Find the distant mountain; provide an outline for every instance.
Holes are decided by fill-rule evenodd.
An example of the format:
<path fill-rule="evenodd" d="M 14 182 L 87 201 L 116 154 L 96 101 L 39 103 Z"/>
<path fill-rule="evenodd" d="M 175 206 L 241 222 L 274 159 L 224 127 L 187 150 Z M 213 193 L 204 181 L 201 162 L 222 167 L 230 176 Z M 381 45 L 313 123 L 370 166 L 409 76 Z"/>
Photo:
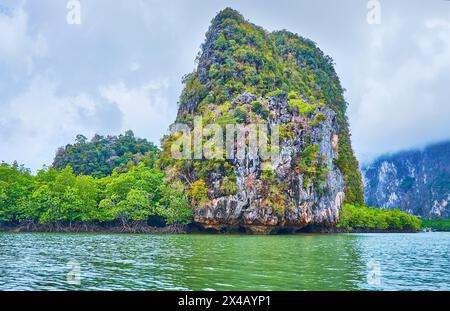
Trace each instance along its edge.
<path fill-rule="evenodd" d="M 362 169 L 364 183 L 366 204 L 374 206 L 388 208 L 399 208 L 404 211 L 427 218 L 439 217 L 446 218 L 450 217 L 450 141 L 427 146 L 424 150 L 413 150 L 382 157 Z"/>

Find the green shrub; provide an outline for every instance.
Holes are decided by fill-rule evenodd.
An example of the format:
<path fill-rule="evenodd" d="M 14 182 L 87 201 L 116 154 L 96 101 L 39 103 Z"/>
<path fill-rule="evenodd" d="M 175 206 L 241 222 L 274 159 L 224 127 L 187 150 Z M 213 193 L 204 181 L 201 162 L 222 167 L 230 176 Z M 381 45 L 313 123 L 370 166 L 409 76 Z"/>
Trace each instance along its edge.
<path fill-rule="evenodd" d="M 190 192 L 191 204 L 194 206 L 202 206 L 207 202 L 208 198 L 208 188 L 207 190 L 206 184 L 204 180 L 201 179 L 191 184 Z"/>
<path fill-rule="evenodd" d="M 261 181 L 271 184 L 275 183 L 275 177 L 276 175 L 274 169 L 271 167 L 266 167 L 266 168 L 262 170 L 260 178 Z"/>
<path fill-rule="evenodd" d="M 321 188 L 325 184 L 329 174 L 329 169 L 327 165 L 324 161 L 323 155 L 320 154 L 319 149 L 317 144 L 312 145 L 308 145 L 300 154 L 298 159 L 296 163 L 296 169 L 298 173 L 303 174 L 303 187 L 309 187 L 312 183 L 320 195 L 325 189 Z"/>
<path fill-rule="evenodd" d="M 266 96 L 271 97 L 276 97 L 284 93 L 282 90 L 276 89 L 278 90 L 272 91 L 267 93 Z"/>
<path fill-rule="evenodd" d="M 225 177 L 223 180 L 221 187 L 221 189 L 226 196 L 233 195 L 237 193 L 238 189 L 238 187 L 235 180 L 234 179 L 229 177 Z"/>
<path fill-rule="evenodd" d="M 294 91 L 290 91 L 287 96 L 288 100 L 298 99 L 298 93 Z"/>
<path fill-rule="evenodd" d="M 293 111 L 296 107 L 297 108 L 299 113 L 303 115 L 307 116 L 311 115 L 313 111 L 317 108 L 317 105 L 315 104 L 310 104 L 306 103 L 303 99 L 288 99 L 290 100 L 288 102 L 290 107 Z"/>
<path fill-rule="evenodd" d="M 279 133 L 280 139 L 284 140 L 293 139 L 294 137 L 294 132 L 292 128 L 292 122 L 287 122 L 289 123 L 281 123 L 279 126 Z"/>
<path fill-rule="evenodd" d="M 227 114 L 224 114 L 215 120 L 215 123 L 219 125 L 229 125 L 227 124 L 233 125 L 238 123 L 238 119 L 235 116 Z"/>
<path fill-rule="evenodd" d="M 320 126 L 326 119 L 326 116 L 322 113 L 320 112 L 319 114 L 318 112 L 314 119 L 311 123 L 311 126 L 314 127 Z"/>
<path fill-rule="evenodd" d="M 450 219 L 424 219 L 423 221 L 422 219 L 423 227 L 423 228 L 427 228 L 432 229 L 438 231 L 450 231 Z"/>
<path fill-rule="evenodd" d="M 268 194 L 266 198 L 263 202 L 263 205 L 273 208 L 275 214 L 279 216 L 283 216 L 285 213 L 287 201 L 287 199 L 286 195 L 283 190 L 279 185 L 274 185 L 270 187 Z"/>
<path fill-rule="evenodd" d="M 248 115 L 247 111 L 240 107 L 239 107 L 234 110 L 234 115 L 233 113 L 235 120 L 236 118 L 237 123 L 246 123 L 247 121 Z"/>
<path fill-rule="evenodd" d="M 357 206 L 349 204 L 344 204 L 340 213 L 340 221 L 337 227 L 346 229 L 350 231 L 357 229 L 368 230 L 407 230 L 416 231 L 421 229 L 422 225 L 421 220 L 415 216 L 408 214 L 397 209 L 391 210 L 367 207 L 368 206 Z"/>
<path fill-rule="evenodd" d="M 252 111 L 266 118 L 269 116 L 269 110 L 266 109 L 260 101 L 256 101 L 252 102 Z"/>

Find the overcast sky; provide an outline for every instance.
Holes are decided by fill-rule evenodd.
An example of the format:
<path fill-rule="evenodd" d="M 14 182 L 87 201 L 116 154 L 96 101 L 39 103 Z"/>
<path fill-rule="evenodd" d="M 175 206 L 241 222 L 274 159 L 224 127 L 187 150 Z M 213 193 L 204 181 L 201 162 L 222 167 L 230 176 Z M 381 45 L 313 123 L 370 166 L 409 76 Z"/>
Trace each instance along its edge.
<path fill-rule="evenodd" d="M 317 42 L 320 48 L 335 60 L 337 72 L 346 91 L 354 149 L 362 163 L 382 154 L 450 138 L 450 0 L 381 0 L 381 24 L 367 23 L 367 0 L 264 1 L 178 0 L 153 1 L 139 0 L 81 0 L 81 25 L 67 24 L 67 0 L 42 0 L 38 1 L 0 0 L 0 159 L 9 162 L 16 160 L 35 170 L 51 162 L 57 147 L 73 142 L 78 132 L 90 137 L 95 133 L 104 135 L 121 133 L 128 129 L 157 143 L 175 117 L 178 99 L 182 88 L 181 77 L 195 69 L 195 59 L 211 19 L 222 9 L 228 6 L 236 9 L 252 22 L 269 30 L 287 29 Z"/>

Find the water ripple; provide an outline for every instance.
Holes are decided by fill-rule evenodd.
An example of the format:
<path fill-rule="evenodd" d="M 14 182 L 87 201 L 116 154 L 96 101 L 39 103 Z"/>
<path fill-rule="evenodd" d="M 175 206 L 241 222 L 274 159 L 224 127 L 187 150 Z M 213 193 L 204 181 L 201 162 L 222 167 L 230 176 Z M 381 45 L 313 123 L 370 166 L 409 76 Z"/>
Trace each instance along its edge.
<path fill-rule="evenodd" d="M 12 234 L 0 233 L 0 290 L 233 290 L 450 290 L 450 233 L 303 235 L 281 236 L 209 235 L 125 235 L 91 234 Z M 68 283 L 69 262 L 79 263 L 80 285 Z M 376 262 L 379 282 L 371 282 L 368 277 L 371 271 L 370 264 Z"/>

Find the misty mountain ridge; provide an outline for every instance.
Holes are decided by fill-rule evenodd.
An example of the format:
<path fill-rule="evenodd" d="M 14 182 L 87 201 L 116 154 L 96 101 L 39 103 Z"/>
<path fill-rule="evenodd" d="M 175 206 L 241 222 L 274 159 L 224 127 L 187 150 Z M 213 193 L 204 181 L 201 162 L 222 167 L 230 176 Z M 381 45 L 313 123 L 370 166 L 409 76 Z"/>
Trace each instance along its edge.
<path fill-rule="evenodd" d="M 398 208 L 409 213 L 426 218 L 450 218 L 450 140 L 438 143 L 434 143 L 420 149 L 404 151 L 392 154 L 381 156 L 370 164 L 362 167 L 365 197 L 366 202 L 368 205 L 391 209 Z"/>

